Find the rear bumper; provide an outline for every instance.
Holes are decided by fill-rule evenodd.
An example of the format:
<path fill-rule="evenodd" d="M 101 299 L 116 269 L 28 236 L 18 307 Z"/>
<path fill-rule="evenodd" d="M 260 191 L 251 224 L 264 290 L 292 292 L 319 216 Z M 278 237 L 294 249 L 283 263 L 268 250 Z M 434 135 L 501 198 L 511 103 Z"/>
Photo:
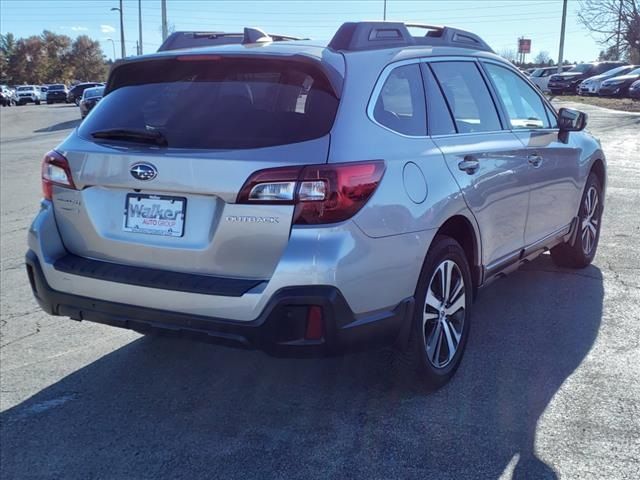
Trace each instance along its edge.
<path fill-rule="evenodd" d="M 194 337 L 237 347 L 257 348 L 274 355 L 300 356 L 337 354 L 360 349 L 393 344 L 404 345 L 409 332 L 413 309 L 413 298 L 408 298 L 398 304 L 394 309 L 357 316 L 352 311 L 341 293 L 336 287 L 319 285 L 282 288 L 273 295 L 258 318 L 249 322 L 239 322 L 226 319 L 181 313 L 107 301 L 56 291 L 48 284 L 36 253 L 29 249 L 26 256 L 26 268 L 33 293 L 41 308 L 50 314 L 101 323 L 146 333 L 155 332 L 164 332 L 179 336 Z M 308 306 L 320 306 L 323 313 L 323 337 L 319 340 L 305 339 Z"/>
<path fill-rule="evenodd" d="M 572 93 L 576 93 L 576 83 L 571 83 L 553 84 L 549 83 L 548 88 L 553 94 Z"/>

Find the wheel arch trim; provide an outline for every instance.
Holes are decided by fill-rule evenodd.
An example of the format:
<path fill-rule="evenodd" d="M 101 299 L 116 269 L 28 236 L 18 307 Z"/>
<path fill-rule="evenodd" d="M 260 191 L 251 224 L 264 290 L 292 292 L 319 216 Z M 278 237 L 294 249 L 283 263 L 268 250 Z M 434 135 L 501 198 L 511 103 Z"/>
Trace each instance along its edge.
<path fill-rule="evenodd" d="M 474 290 L 481 284 L 482 278 L 482 252 L 481 235 L 475 217 L 467 210 L 462 210 L 443 221 L 439 227 L 436 235 L 440 234 L 448 236 L 452 238 L 460 243 L 469 261 L 474 286 Z M 471 238 L 468 238 L 469 234 Z"/>

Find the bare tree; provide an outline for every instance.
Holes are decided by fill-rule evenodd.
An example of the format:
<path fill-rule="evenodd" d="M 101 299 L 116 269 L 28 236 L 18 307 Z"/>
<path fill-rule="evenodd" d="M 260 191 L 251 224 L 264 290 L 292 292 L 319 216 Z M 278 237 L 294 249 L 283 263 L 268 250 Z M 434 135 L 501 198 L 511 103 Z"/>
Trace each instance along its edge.
<path fill-rule="evenodd" d="M 534 63 L 540 65 L 545 65 L 549 63 L 550 57 L 549 52 L 545 51 L 541 51 L 535 56 L 534 61 Z"/>
<path fill-rule="evenodd" d="M 598 59 L 598 61 L 607 61 L 616 60 L 618 59 L 617 46 L 613 45 L 608 47 L 604 50 L 601 50 Z"/>
<path fill-rule="evenodd" d="M 625 56 L 631 63 L 640 63 L 640 0 L 581 0 L 580 22 L 599 38 L 600 43 L 606 46 L 615 46 L 618 58 Z"/>
<path fill-rule="evenodd" d="M 497 52 L 498 54 L 507 60 L 513 63 L 515 63 L 517 56 L 515 49 L 509 48 L 503 48 Z"/>

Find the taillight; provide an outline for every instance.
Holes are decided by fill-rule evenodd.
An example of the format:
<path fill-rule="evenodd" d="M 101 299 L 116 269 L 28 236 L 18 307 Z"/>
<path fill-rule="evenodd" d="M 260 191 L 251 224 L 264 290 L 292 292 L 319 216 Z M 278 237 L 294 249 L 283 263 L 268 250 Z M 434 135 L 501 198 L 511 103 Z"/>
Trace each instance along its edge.
<path fill-rule="evenodd" d="M 254 173 L 247 181 L 239 193 L 237 202 L 247 204 L 295 204 L 293 224 L 325 224 L 343 221 L 351 217 L 363 207 L 376 189 L 385 170 L 384 162 L 381 160 L 371 161 L 278 168 L 263 170 Z"/>
<path fill-rule="evenodd" d="M 68 162 L 64 156 L 54 150 L 45 154 L 42 164 L 42 184 L 43 194 L 45 199 L 51 200 L 52 196 L 52 191 L 53 185 L 57 185 L 63 187 L 75 189 Z"/>
<path fill-rule="evenodd" d="M 292 204 L 294 200 L 297 181 L 303 167 L 283 167 L 257 171 L 246 181 L 239 194 L 237 200 L 238 203 L 268 204 L 279 203 Z"/>

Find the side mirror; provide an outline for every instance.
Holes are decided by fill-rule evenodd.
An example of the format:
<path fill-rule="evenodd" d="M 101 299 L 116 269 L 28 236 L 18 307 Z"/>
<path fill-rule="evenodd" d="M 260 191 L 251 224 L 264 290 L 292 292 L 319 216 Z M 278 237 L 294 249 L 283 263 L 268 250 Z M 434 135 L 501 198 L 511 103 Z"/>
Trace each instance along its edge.
<path fill-rule="evenodd" d="M 576 110 L 565 108 L 560 108 L 558 115 L 558 125 L 560 132 L 582 131 L 586 127 L 587 121 L 587 114 Z"/>

